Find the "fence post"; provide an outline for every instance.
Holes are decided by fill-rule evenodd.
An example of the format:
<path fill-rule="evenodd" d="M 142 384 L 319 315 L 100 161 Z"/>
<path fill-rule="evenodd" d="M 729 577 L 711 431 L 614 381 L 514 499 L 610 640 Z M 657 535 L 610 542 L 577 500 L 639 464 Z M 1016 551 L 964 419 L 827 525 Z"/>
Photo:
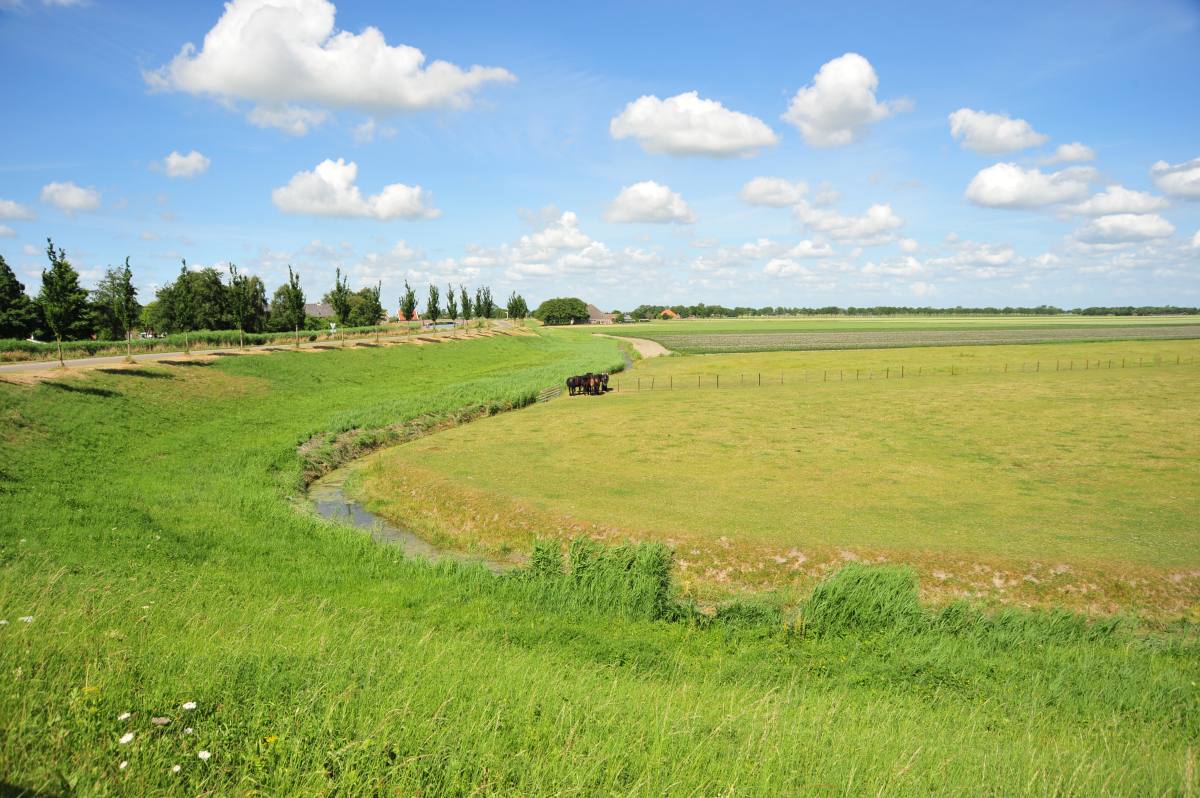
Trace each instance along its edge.
<path fill-rule="evenodd" d="M 828 370 L 824 370 L 823 375 L 823 382 L 827 381 Z"/>
<path fill-rule="evenodd" d="M 697 387 L 700 388 L 701 386 L 701 376 L 697 374 Z"/>
<path fill-rule="evenodd" d="M 637 389 L 640 393 L 640 375 L 637 379 Z"/>
<path fill-rule="evenodd" d="M 856 369 L 856 376 L 855 378 L 857 382 L 859 379 L 860 373 L 860 369 Z"/>
<path fill-rule="evenodd" d="M 839 381 L 844 381 L 844 370 L 839 370 Z"/>
<path fill-rule="evenodd" d="M 905 375 L 905 367 L 903 364 L 901 367 L 901 377 L 899 378 L 903 379 Z"/>
<path fill-rule="evenodd" d="M 669 380 L 669 390 L 673 390 L 673 375 L 670 375 Z"/>
<path fill-rule="evenodd" d="M 758 386 L 761 387 L 762 381 L 761 372 L 759 372 L 758 375 Z"/>
<path fill-rule="evenodd" d="M 719 374 L 717 374 L 716 377 L 716 388 L 720 389 L 719 388 Z"/>
<path fill-rule="evenodd" d="M 885 379 L 890 379 L 890 367 L 885 368 Z"/>

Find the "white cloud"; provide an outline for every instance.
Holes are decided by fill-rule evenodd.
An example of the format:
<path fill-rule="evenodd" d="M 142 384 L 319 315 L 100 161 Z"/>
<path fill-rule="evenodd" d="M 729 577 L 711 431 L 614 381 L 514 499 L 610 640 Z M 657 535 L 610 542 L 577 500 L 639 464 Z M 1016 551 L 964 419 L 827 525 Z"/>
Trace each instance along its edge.
<path fill-rule="evenodd" d="M 179 178 L 192 178 L 205 173 L 211 164 L 211 160 L 196 150 L 192 150 L 186 155 L 182 155 L 177 151 L 173 151 L 162 161 L 162 167 L 168 177 Z"/>
<path fill-rule="evenodd" d="M 1082 198 L 1089 191 L 1089 182 L 1097 177 L 1095 170 L 1087 167 L 1073 167 L 1056 172 L 1044 173 L 1035 168 L 1026 169 L 1012 163 L 997 163 L 978 172 L 968 186 L 966 192 L 966 198 L 977 204 L 989 207 L 1012 208 L 1027 208 L 1048 205 Z"/>
<path fill-rule="evenodd" d="M 0 199 L 0 219 L 32 220 L 36 218 L 35 212 L 31 209 L 21 204 L 11 200 Z"/>
<path fill-rule="evenodd" d="M 953 137 L 966 148 L 981 154 L 1004 154 L 1041 145 L 1048 140 L 1048 136 L 1036 132 L 1028 122 L 1022 119 L 1014 119 L 1006 115 L 989 113 L 962 107 L 949 115 L 950 130 Z"/>
<path fill-rule="evenodd" d="M 1095 160 L 1096 152 L 1090 147 L 1079 142 L 1059 145 L 1053 154 L 1047 158 L 1043 159 L 1042 163 L 1048 165 L 1070 162 L 1083 162 Z"/>
<path fill-rule="evenodd" d="M 813 277 L 816 273 L 811 267 L 798 263 L 794 260 L 786 258 L 773 258 L 764 266 L 763 271 L 767 275 L 779 277 Z"/>
<path fill-rule="evenodd" d="M 868 59 L 856 53 L 847 53 L 824 64 L 814 78 L 812 84 L 797 91 L 782 119 L 798 127 L 809 145 L 817 147 L 834 147 L 848 145 L 869 125 L 912 107 L 907 100 L 879 102 L 875 97 L 879 79 Z"/>
<path fill-rule="evenodd" d="M 877 262 L 869 262 L 862 269 L 863 274 L 880 276 L 911 277 L 925 273 L 925 266 L 918 260 L 910 255 L 902 258 Z"/>
<path fill-rule="evenodd" d="M 319 126 L 329 119 L 329 115 L 326 111 L 310 109 L 285 104 L 272 106 L 258 106 L 248 111 L 247 121 L 259 128 L 275 128 L 294 136 L 305 136 L 311 128 Z"/>
<path fill-rule="evenodd" d="M 777 207 L 786 207 L 799 202 L 808 191 L 808 186 L 804 181 L 792 182 L 782 178 L 770 177 L 755 177 L 744 185 L 740 193 L 741 198 L 750 204 Z"/>
<path fill-rule="evenodd" d="M 795 206 L 794 212 L 797 218 L 811 230 L 823 233 L 838 241 L 851 241 L 864 245 L 884 243 L 894 238 L 893 231 L 903 226 L 903 220 L 894 212 L 889 204 L 872 204 L 862 216 L 846 216 L 834 210 L 816 208 L 803 201 Z"/>
<path fill-rule="evenodd" d="M 0 237 L 7 238 L 16 237 L 17 234 L 15 230 L 9 226 L 0 224 Z"/>
<path fill-rule="evenodd" d="M 1177 164 L 1170 164 L 1160 160 L 1151 167 L 1151 177 L 1159 188 L 1169 195 L 1191 199 L 1200 198 L 1200 158 L 1196 158 L 1189 161 Z"/>
<path fill-rule="evenodd" d="M 1144 214 L 1120 213 L 1096 218 L 1075 232 L 1074 237 L 1081 242 L 1095 244 L 1115 244 L 1171 237 L 1176 229 L 1170 222 L 1156 214 Z"/>
<path fill-rule="evenodd" d="M 912 293 L 918 297 L 927 297 L 935 295 L 938 290 L 934 284 L 922 281 L 917 281 L 912 283 L 909 287 Z"/>
<path fill-rule="evenodd" d="M 917 241 L 911 238 L 902 238 L 897 243 L 898 247 L 904 252 L 910 254 L 915 252 L 919 249 L 919 245 Z"/>
<path fill-rule="evenodd" d="M 802 240 L 786 252 L 787 257 L 792 258 L 800 258 L 805 259 L 830 257 L 836 253 L 827 242 L 815 242 L 811 240 Z"/>
<path fill-rule="evenodd" d="M 257 104 L 251 122 L 301 133 L 315 122 L 301 117 L 305 105 L 329 108 L 353 108 L 372 113 L 396 112 L 440 107 L 465 107 L 471 104 L 472 94 L 486 83 L 513 81 L 515 76 L 503 68 L 472 66 L 466 69 L 442 60 L 426 64 L 426 54 L 411 45 L 389 45 L 380 29 L 367 27 L 357 34 L 335 29 L 336 6 L 327 0 L 231 0 L 199 49 L 189 42 L 167 65 L 142 75 L 152 89 L 206 95 L 225 101 L 247 100 Z"/>
<path fill-rule="evenodd" d="M 393 128 L 380 125 L 374 117 L 372 117 L 353 128 L 353 134 L 356 141 L 360 143 L 369 143 L 374 141 L 378 138 L 392 138 L 397 134 L 397 130 Z"/>
<path fill-rule="evenodd" d="M 1093 195 L 1090 199 L 1067 208 L 1072 212 L 1083 215 L 1096 216 L 1114 214 L 1136 214 L 1147 213 L 1164 209 L 1171 204 L 1165 198 L 1152 195 L 1146 192 L 1131 190 L 1115 184 L 1107 187 L 1106 191 Z"/>
<path fill-rule="evenodd" d="M 817 188 L 817 192 L 814 198 L 814 204 L 819 207 L 826 207 L 836 204 L 841 198 L 841 193 L 835 189 L 831 183 L 827 181 L 822 181 Z"/>
<path fill-rule="evenodd" d="M 605 214 L 605 219 L 611 222 L 690 223 L 694 221 L 694 217 L 690 209 L 679 193 L 674 192 L 668 187 L 652 181 L 643 181 L 623 188 L 611 204 Z"/>
<path fill-rule="evenodd" d="M 957 242 L 954 254 L 944 257 L 930 259 L 925 263 L 929 268 L 948 270 L 970 277 L 989 279 L 1012 276 L 1023 261 L 1009 244 L 980 243 L 972 241 Z"/>
<path fill-rule="evenodd" d="M 143 241 L 151 242 L 159 240 L 159 236 L 155 233 L 151 231 L 147 230 L 140 231 L 139 238 Z"/>
<path fill-rule="evenodd" d="M 653 95 L 643 96 L 627 105 L 623 111 L 610 121 L 610 132 L 614 139 L 636 138 L 646 152 L 657 154 L 691 155 L 696 154 L 724 157 L 753 155 L 757 150 L 778 144 L 778 136 L 761 120 L 756 117 L 727 109 L 719 102 L 701 98 L 693 90 L 662 100 Z"/>
<path fill-rule="evenodd" d="M 357 163 L 340 160 L 335 161 L 326 159 L 312 171 L 297 172 L 286 185 L 272 191 L 272 200 L 279 209 L 287 213 L 327 216 L 372 218 L 382 220 L 401 218 L 436 218 L 441 212 L 430 206 L 431 196 L 419 186 L 409 186 L 397 183 L 384 186 L 380 193 L 364 198 L 355 183 L 357 176 Z"/>
<path fill-rule="evenodd" d="M 1192 248 L 1200 248 L 1200 230 L 1199 228 L 1193 237 L 1192 242 Z"/>
<path fill-rule="evenodd" d="M 52 182 L 43 187 L 41 191 L 41 200 L 55 206 L 67 214 L 78 212 L 94 211 L 101 206 L 101 194 L 92 188 L 86 188 L 78 186 L 71 181 L 65 182 Z"/>

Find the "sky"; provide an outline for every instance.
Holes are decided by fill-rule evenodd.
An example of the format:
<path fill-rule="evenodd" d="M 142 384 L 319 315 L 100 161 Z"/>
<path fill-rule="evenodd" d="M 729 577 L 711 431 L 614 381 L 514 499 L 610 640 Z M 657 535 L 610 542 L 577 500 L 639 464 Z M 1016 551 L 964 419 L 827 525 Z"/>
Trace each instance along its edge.
<path fill-rule="evenodd" d="M 551 296 L 578 296 L 607 310 L 650 304 L 790 305 L 1200 305 L 1200 2 L 919 3 L 736 3 L 672 2 L 417 4 L 312 0 L 140 3 L 105 0 L 0 0 L 0 252 L 32 293 L 39 287 L 47 237 L 66 250 L 88 286 L 129 256 L 142 301 L 188 266 L 237 267 L 262 276 L 271 291 L 294 266 L 311 301 L 328 291 L 339 267 L 356 289 L 382 281 L 385 304 L 394 308 L 406 279 L 423 295 L 425 283 L 489 285 L 499 299 L 516 290 L 533 305 Z"/>

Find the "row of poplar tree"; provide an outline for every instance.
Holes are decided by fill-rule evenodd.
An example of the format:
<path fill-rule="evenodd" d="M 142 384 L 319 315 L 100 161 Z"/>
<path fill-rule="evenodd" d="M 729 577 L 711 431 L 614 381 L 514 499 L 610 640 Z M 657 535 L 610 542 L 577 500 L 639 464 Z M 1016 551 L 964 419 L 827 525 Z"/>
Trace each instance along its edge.
<path fill-rule="evenodd" d="M 185 334 L 197 330 L 237 330 L 243 333 L 296 331 L 323 328 L 330 320 L 306 315 L 306 300 L 299 276 L 289 265 L 287 282 L 277 288 L 268 303 L 264 282 L 256 275 L 246 275 L 230 264 L 228 284 L 213 266 L 191 271 L 183 261 L 178 278 L 156 290 L 155 299 L 143 306 L 139 301 L 128 257 L 123 266 L 108 269 L 92 292 L 80 286 L 80 276 L 63 251 L 47 239 L 48 268 L 42 271 L 42 288 L 33 298 L 0 255 L 0 339 L 53 338 L 58 342 L 74 340 L 128 340 L 135 330 Z M 334 320 L 343 327 L 374 327 L 389 317 L 381 301 L 381 284 L 352 291 L 338 268 L 334 287 L 321 298 L 332 308 Z M 430 284 L 424 317 L 436 323 L 439 318 L 490 318 L 497 313 L 489 287 L 477 288 L 473 297 L 464 286 L 447 287 L 444 314 L 439 287 Z M 406 280 L 404 294 L 400 298 L 400 310 L 405 320 L 416 319 L 416 295 Z M 513 292 L 506 307 L 510 318 L 524 319 L 529 313 L 524 299 Z"/>

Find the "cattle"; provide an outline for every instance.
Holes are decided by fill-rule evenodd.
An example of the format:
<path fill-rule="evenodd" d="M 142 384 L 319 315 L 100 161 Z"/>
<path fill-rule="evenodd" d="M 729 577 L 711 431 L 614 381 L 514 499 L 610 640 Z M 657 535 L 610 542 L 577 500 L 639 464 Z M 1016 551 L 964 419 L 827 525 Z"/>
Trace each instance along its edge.
<path fill-rule="evenodd" d="M 569 377 L 566 381 L 569 395 L 573 396 L 578 394 L 595 395 L 601 395 L 608 390 L 608 374 L 587 373 L 587 374 Z"/>

